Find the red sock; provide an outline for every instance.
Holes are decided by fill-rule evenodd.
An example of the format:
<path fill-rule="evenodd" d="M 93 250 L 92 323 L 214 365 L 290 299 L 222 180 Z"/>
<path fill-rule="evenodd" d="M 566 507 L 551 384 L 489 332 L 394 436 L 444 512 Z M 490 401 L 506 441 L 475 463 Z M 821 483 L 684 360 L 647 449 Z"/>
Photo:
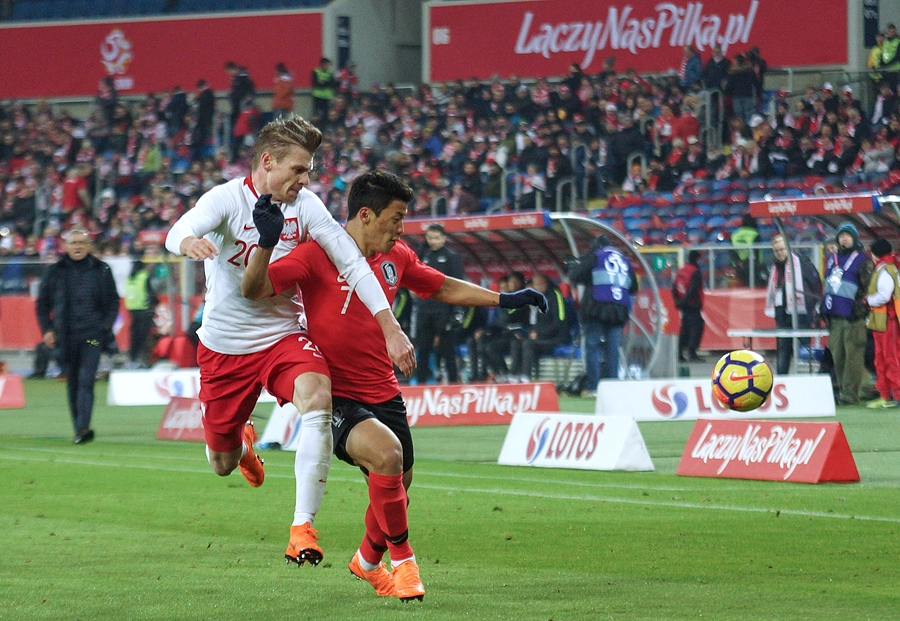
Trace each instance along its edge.
<path fill-rule="evenodd" d="M 387 543 L 384 534 L 379 526 L 372 508 L 371 503 L 367 508 L 365 516 L 366 533 L 360 545 L 359 550 L 362 557 L 365 561 L 373 565 L 377 565 L 382 561 L 385 551 L 387 551 Z"/>
<path fill-rule="evenodd" d="M 384 475 L 369 473 L 369 486 L 370 507 L 385 538 L 390 555 L 392 560 L 404 560 L 413 556 L 413 551 L 408 542 L 408 530 L 407 497 L 402 481 L 402 474 L 394 475 Z"/>

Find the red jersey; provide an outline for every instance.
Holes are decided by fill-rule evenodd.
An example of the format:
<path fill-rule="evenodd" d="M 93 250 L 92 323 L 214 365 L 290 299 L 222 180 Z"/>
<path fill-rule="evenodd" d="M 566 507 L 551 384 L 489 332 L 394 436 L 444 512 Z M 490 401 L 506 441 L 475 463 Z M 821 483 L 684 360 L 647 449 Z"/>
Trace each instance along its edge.
<path fill-rule="evenodd" d="M 397 396 L 400 390 L 380 327 L 375 319 L 358 297 L 352 294 L 332 262 L 318 244 L 299 244 L 287 255 L 269 265 L 269 276 L 277 294 L 298 285 L 301 289 L 308 331 L 313 341 L 327 360 L 331 374 L 333 395 L 373 404 L 381 403 Z M 385 293 L 389 303 L 393 302 L 399 287 L 405 287 L 426 300 L 444 284 L 445 275 L 421 262 L 413 251 L 399 240 L 389 253 L 375 255 L 367 260 Z"/>

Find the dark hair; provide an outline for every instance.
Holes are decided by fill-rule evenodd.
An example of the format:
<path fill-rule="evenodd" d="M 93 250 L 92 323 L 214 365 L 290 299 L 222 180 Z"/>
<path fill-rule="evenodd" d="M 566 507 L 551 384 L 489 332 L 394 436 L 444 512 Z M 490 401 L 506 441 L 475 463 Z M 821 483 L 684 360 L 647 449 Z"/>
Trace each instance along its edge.
<path fill-rule="evenodd" d="M 145 267 L 145 263 L 140 259 L 135 259 L 132 264 L 132 268 L 129 277 L 134 277 Z"/>
<path fill-rule="evenodd" d="M 429 225 L 428 225 L 426 229 L 426 233 L 429 232 L 437 232 L 443 235 L 446 235 L 446 232 L 444 228 L 441 224 L 434 223 Z"/>
<path fill-rule="evenodd" d="M 701 258 L 701 253 L 697 250 L 691 250 L 688 254 L 688 263 L 694 264 L 698 264 Z"/>
<path fill-rule="evenodd" d="M 741 225 L 744 227 L 757 228 L 757 223 L 756 218 L 749 214 L 745 214 L 742 216 Z"/>
<path fill-rule="evenodd" d="M 592 251 L 600 249 L 611 245 L 611 242 L 608 236 L 602 233 L 592 240 L 590 247 Z"/>
<path fill-rule="evenodd" d="M 871 246 L 871 251 L 873 255 L 880 258 L 881 257 L 891 253 L 892 251 L 892 247 L 890 243 L 886 239 L 880 238 L 874 241 Z"/>
<path fill-rule="evenodd" d="M 348 203 L 348 220 L 354 219 L 362 207 L 368 207 L 377 216 L 392 202 L 398 199 L 408 204 L 412 199 L 414 194 L 410 186 L 399 177 L 393 174 L 377 170 L 363 174 L 354 181 L 349 192 Z"/>

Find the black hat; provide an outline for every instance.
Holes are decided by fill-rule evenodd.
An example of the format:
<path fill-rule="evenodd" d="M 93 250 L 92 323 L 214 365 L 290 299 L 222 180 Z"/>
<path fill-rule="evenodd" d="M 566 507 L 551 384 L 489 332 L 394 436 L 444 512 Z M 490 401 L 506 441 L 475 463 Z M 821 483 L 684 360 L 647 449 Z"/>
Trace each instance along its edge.
<path fill-rule="evenodd" d="M 871 246 L 871 251 L 873 255 L 880 258 L 892 252 L 892 248 L 891 243 L 884 239 L 880 238 L 874 241 Z"/>

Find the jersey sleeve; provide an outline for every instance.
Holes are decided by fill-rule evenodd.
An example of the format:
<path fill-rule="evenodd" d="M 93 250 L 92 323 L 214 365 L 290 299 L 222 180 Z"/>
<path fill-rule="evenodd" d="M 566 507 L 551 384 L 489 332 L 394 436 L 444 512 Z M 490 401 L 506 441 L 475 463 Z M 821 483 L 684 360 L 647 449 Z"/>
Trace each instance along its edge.
<path fill-rule="evenodd" d="M 354 290 L 373 316 L 381 311 L 391 309 L 381 286 L 355 242 L 339 223 L 334 220 L 318 197 L 312 195 L 305 200 L 301 209 L 309 234 L 323 249 L 350 287 Z"/>
<path fill-rule="evenodd" d="M 428 299 L 443 286 L 446 275 L 422 262 L 414 252 L 404 242 L 398 242 L 396 251 L 405 263 L 400 282 L 401 286 L 414 292 L 423 299 Z"/>
<path fill-rule="evenodd" d="M 307 279 L 311 269 L 315 262 L 315 254 L 322 250 L 314 244 L 299 244 L 290 253 L 271 263 L 268 267 L 268 273 L 276 295 L 300 285 L 302 290 L 303 282 Z"/>
<path fill-rule="evenodd" d="M 234 198 L 223 190 L 223 186 L 217 186 L 202 196 L 194 207 L 185 213 L 172 227 L 167 235 L 165 245 L 170 252 L 181 255 L 180 246 L 183 240 L 192 236 L 200 239 L 218 227 L 227 217 L 227 213 L 233 205 Z"/>

